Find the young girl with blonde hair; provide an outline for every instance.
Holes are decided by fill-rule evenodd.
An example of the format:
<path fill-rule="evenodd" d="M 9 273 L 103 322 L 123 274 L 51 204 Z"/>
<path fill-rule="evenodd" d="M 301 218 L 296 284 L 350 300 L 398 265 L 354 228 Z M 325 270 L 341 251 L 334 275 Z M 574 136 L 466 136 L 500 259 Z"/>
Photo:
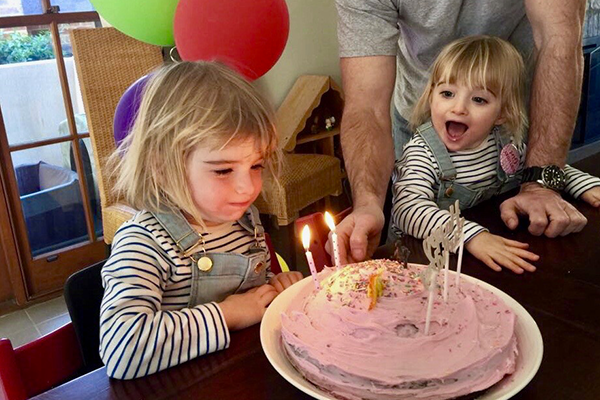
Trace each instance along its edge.
<path fill-rule="evenodd" d="M 392 239 L 403 232 L 422 239 L 449 219 L 449 206 L 459 199 L 461 209 L 469 208 L 499 193 L 518 186 L 524 163 L 526 147 L 523 141 L 527 126 L 526 117 L 524 63 L 518 51 L 508 42 L 499 38 L 487 36 L 470 36 L 454 41 L 445 47 L 434 62 L 430 78 L 422 95 L 414 108 L 410 121 L 411 127 L 417 132 L 404 148 L 402 158 L 396 162 L 393 175 Z M 475 222 L 465 221 L 465 248 L 491 268 L 497 271 L 504 267 L 518 273 L 536 270 L 530 262 L 539 259 L 537 255 L 527 250 L 529 245 L 492 234 Z M 566 165 L 564 191 L 576 198 L 580 198 L 596 207 L 600 205 L 600 180 Z"/>
<path fill-rule="evenodd" d="M 108 163 L 115 169 L 115 189 L 119 196 L 140 212 L 120 227 L 114 238 L 110 256 L 101 272 L 105 290 L 101 308 L 100 327 L 100 354 L 110 377 L 128 379 L 144 376 L 184 362 L 201 355 L 227 348 L 230 340 L 229 331 L 244 328 L 260 321 L 268 305 L 279 292 L 302 278 L 299 272 L 270 274 L 270 258 L 258 212 L 252 204 L 261 191 L 263 169 L 273 170 L 277 156 L 277 140 L 271 106 L 249 83 L 225 66 L 207 62 L 181 62 L 159 68 L 153 73 L 145 89 L 138 114 L 131 132 Z"/>

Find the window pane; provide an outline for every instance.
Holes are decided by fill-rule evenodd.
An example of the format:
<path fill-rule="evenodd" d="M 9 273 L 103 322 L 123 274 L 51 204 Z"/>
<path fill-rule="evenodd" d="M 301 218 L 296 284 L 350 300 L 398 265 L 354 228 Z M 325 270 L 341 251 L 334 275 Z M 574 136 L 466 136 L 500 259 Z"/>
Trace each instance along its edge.
<path fill-rule="evenodd" d="M 5 16 L 14 16 L 23 15 L 42 14 L 42 0 L 0 0 L 0 17 Z"/>
<path fill-rule="evenodd" d="M 77 130 L 79 134 L 88 133 L 87 122 L 78 79 L 71 46 L 69 31 L 73 29 L 82 28 L 92 28 L 96 27 L 96 22 L 85 22 L 83 23 L 60 24 L 59 28 L 62 50 L 64 57 L 67 76 L 71 97 Z M 59 126 L 59 135 L 69 135 L 69 130 L 66 118 Z"/>
<path fill-rule="evenodd" d="M 90 199 L 90 203 L 96 237 L 99 237 L 103 235 L 101 208 L 96 167 L 95 168 L 93 150 L 90 138 L 80 139 L 80 146 L 82 154 L 84 173 L 88 189 L 88 194 Z"/>
<path fill-rule="evenodd" d="M 90 11 L 94 11 L 94 8 L 88 0 L 52 0 L 50 4 L 54 6 L 57 5 L 60 7 L 60 12 L 77 12 Z"/>
<path fill-rule="evenodd" d="M 11 153 L 23 212 L 27 228 L 29 241 L 34 257 L 38 255 L 76 244 L 88 241 L 85 216 L 78 177 L 70 156 L 71 148 L 71 141 L 62 143 L 24 150 Z"/>
<path fill-rule="evenodd" d="M 56 62 L 49 30 L 47 26 L 37 26 L 37 27 L 2 29 L 0 35 L 0 100 L 9 143 L 12 145 L 32 142 L 64 135 L 60 128 L 60 123 L 66 119 L 66 115 Z M 71 62 L 67 68 L 68 73 L 73 74 L 74 66 Z"/>

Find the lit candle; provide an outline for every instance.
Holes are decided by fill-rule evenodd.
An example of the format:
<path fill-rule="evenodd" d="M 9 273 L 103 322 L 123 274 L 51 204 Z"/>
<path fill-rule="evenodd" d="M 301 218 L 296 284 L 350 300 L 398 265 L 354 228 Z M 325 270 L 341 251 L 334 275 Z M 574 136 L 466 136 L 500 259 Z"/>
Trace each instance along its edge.
<path fill-rule="evenodd" d="M 306 251 L 305 253 L 314 283 L 316 289 L 319 289 L 320 287 L 317 276 L 317 272 L 315 264 L 313 259 L 312 254 L 309 250 L 310 242 L 310 230 L 308 226 L 309 225 L 305 225 L 302 231 L 302 240 L 303 246 Z"/>
<path fill-rule="evenodd" d="M 325 212 L 325 220 L 332 233 L 332 244 L 334 256 L 334 264 L 337 269 L 341 266 L 340 260 L 339 249 L 337 241 L 337 235 L 333 218 L 329 212 Z"/>

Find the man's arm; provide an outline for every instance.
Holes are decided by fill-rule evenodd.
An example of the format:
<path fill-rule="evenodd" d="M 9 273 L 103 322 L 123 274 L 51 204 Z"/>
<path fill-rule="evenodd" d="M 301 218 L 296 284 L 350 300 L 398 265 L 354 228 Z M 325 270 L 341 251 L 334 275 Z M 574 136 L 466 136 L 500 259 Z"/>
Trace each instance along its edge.
<path fill-rule="evenodd" d="M 531 91 L 529 140 L 526 166 L 538 166 L 550 164 L 564 166 L 571 139 L 580 102 L 580 98 L 583 68 L 583 58 L 581 37 L 585 8 L 585 0 L 525 0 L 527 16 L 532 27 L 537 56 Z"/>
<path fill-rule="evenodd" d="M 581 37 L 585 7 L 585 0 L 525 0 L 527 16 L 531 24 L 536 50 L 536 62 L 531 91 L 529 140 L 526 166 L 541 166 L 551 164 L 564 166 L 574 127 L 580 99 L 583 64 Z M 530 221 L 529 230 L 531 234 L 552 237 L 580 231 L 587 222 L 584 216 L 555 192 L 542 187 L 536 183 L 525 183 L 518 195 L 505 201 L 500 207 L 502 219 L 511 230 L 518 226 L 518 215 L 527 215 Z"/>
<path fill-rule="evenodd" d="M 390 104 L 395 81 L 396 67 L 394 56 L 341 58 L 341 68 L 345 100 L 345 104 L 341 128 L 341 142 L 346 166 L 353 194 L 353 212 L 337 228 L 340 244 L 340 255 L 345 262 L 361 260 L 372 253 L 378 244 L 381 230 L 384 222 L 383 207 L 387 188 L 394 162 L 394 147 L 391 130 Z M 350 247 L 351 254 L 346 253 Z"/>
<path fill-rule="evenodd" d="M 341 63 L 342 78 L 345 97 L 345 105 L 341 129 L 341 141 L 348 173 L 352 188 L 354 207 L 358 208 L 375 203 L 382 209 L 394 161 L 393 139 L 391 133 L 390 105 L 395 79 L 395 57 L 389 56 L 342 58 Z"/>

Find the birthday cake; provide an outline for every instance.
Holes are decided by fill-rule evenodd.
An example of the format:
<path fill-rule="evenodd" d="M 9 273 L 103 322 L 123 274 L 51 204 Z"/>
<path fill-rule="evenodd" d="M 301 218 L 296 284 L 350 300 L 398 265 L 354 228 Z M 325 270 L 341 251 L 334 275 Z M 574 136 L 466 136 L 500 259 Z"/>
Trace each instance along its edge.
<path fill-rule="evenodd" d="M 406 267 L 392 260 L 375 260 L 346 266 L 338 270 L 327 269 L 319 274 L 320 288 L 316 289 L 314 285 L 307 285 L 282 316 L 282 343 L 289 360 L 306 379 L 338 399 L 450 399 L 487 389 L 515 370 L 517 343 L 514 331 L 516 316 L 495 294 L 463 279 L 459 289 L 449 284 L 447 302 L 443 300 L 441 289 L 433 292 L 434 298 L 430 319 L 429 331 L 425 335 L 426 313 L 429 292 L 422 282 L 424 266 L 410 264 Z M 444 286 L 441 274 L 438 278 L 438 287 Z"/>

